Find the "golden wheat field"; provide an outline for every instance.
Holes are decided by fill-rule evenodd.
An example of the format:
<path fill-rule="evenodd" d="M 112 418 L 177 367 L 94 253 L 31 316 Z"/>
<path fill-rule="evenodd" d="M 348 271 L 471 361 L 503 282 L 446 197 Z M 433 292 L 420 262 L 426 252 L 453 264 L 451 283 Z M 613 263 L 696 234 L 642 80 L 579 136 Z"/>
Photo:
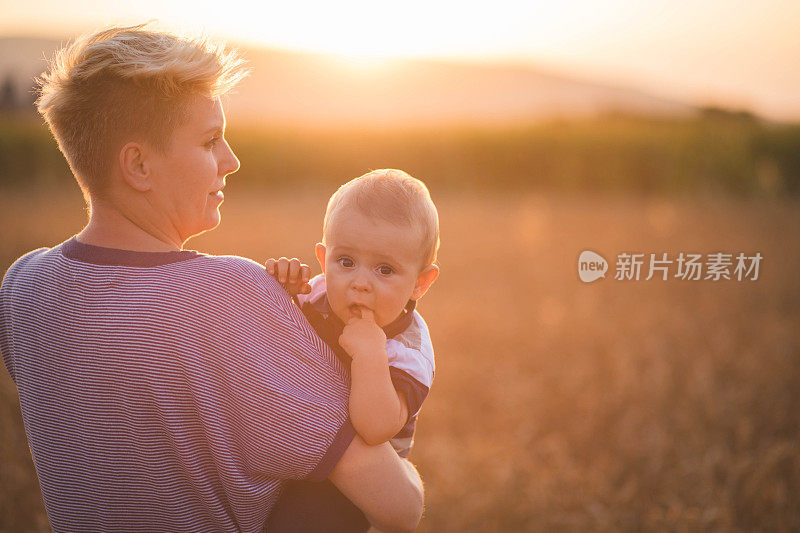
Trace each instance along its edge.
<path fill-rule="evenodd" d="M 738 200 L 700 197 L 647 199 L 621 195 L 564 196 L 529 193 L 452 193 L 432 191 L 442 219 L 441 277 L 421 303 L 437 352 L 436 380 L 421 415 L 413 458 L 426 482 L 427 506 L 421 532 L 578 530 L 799 530 L 800 522 L 800 211 L 797 200 Z M 240 254 L 261 261 L 271 256 L 298 256 L 311 263 L 328 191 L 279 192 L 238 189 L 232 177 L 219 229 L 189 242 L 189 247 L 207 252 Z M 763 257 L 758 281 L 617 281 L 610 270 L 607 279 L 584 285 L 577 276 L 577 257 L 586 248 L 603 254 L 612 264 L 618 253 L 761 253 Z M 0 531 L 44 531 L 48 527 L 22 428 L 14 387 L 4 370 L 0 379 Z M 3 271 L 19 254 L 36 247 L 56 244 L 78 231 L 86 216 L 78 193 L 10 193 L 0 196 L 1 258 Z"/>

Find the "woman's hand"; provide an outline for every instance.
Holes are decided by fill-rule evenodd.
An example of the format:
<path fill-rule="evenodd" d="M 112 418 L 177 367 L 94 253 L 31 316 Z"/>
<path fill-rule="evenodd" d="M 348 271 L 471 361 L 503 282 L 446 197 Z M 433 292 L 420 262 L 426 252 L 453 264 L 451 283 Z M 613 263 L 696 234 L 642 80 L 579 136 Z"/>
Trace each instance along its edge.
<path fill-rule="evenodd" d="M 311 293 L 311 287 L 308 282 L 311 276 L 311 271 L 309 266 L 300 262 L 300 260 L 296 258 L 289 259 L 284 256 L 278 259 L 270 258 L 265 263 L 266 272 L 276 278 L 284 287 L 290 295 L 307 294 Z"/>

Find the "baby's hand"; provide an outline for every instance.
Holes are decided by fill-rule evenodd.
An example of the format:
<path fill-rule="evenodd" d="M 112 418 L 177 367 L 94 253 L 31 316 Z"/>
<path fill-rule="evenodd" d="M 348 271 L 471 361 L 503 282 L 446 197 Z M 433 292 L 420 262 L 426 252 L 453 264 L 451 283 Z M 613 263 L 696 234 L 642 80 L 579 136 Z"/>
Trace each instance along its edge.
<path fill-rule="evenodd" d="M 271 258 L 266 261 L 265 266 L 267 273 L 275 277 L 291 295 L 303 294 L 307 294 L 311 292 L 311 287 L 308 282 L 310 278 L 310 266 L 303 264 L 296 258 L 289 259 L 285 257 L 277 259 Z"/>
<path fill-rule="evenodd" d="M 361 357 L 368 357 L 383 353 L 386 358 L 385 351 L 386 336 L 382 328 L 377 325 L 374 319 L 374 315 L 372 311 L 365 308 L 361 308 L 361 318 L 352 317 L 344 327 L 343 332 L 339 338 L 339 343 L 346 352 L 354 359 Z"/>

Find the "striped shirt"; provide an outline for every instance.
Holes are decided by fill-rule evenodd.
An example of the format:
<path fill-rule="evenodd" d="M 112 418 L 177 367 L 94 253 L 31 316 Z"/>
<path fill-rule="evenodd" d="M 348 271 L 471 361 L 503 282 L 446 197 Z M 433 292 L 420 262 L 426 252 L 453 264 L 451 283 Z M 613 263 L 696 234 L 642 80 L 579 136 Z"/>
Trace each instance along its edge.
<path fill-rule="evenodd" d="M 240 257 L 203 255 L 196 252 L 136 252 L 89 246 L 72 239 L 51 249 L 38 249 L 17 260 L 6 273 L 0 291 L 0 348 L 6 368 L 17 386 L 24 425 L 52 529 L 61 531 L 261 531 L 286 479 L 325 480 L 355 435 L 347 411 L 349 380 L 346 370 L 315 333 L 278 283 L 258 264 Z"/>

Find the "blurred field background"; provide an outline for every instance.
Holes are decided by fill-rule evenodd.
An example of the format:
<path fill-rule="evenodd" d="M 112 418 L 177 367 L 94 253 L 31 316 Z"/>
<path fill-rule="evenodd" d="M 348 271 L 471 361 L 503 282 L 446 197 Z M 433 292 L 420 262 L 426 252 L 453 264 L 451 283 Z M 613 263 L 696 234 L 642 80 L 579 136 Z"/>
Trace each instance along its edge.
<path fill-rule="evenodd" d="M 437 355 L 437 376 L 421 416 L 413 455 L 427 486 L 427 510 L 419 531 L 800 531 L 800 140 L 794 70 L 771 64 L 762 85 L 779 78 L 786 83 L 762 101 L 764 114 L 721 97 L 686 101 L 520 67 L 411 62 L 385 67 L 343 65 L 318 56 L 252 50 L 254 75 L 224 101 L 229 119 L 227 136 L 243 167 L 228 179 L 221 227 L 189 242 L 188 247 L 210 253 L 244 255 L 260 262 L 271 256 L 298 256 L 312 265 L 327 197 L 343 182 L 374 168 L 399 167 L 427 182 L 442 219 L 441 277 L 419 306 L 431 329 Z M 31 108 L 30 81 L 58 40 L 0 39 L 0 270 L 31 249 L 55 245 L 81 230 L 87 216 L 81 195 L 49 132 Z M 26 442 L 15 389 L 5 370 L 0 372 L 0 531 L 48 531 L 48 524 Z M 758 281 L 614 281 L 615 256 L 622 253 L 761 253 L 763 260 Z M 585 285 L 577 277 L 577 256 L 587 249 L 601 253 L 611 264 L 606 279 Z M 697 26 L 717 37 L 725 26 L 742 46 L 758 43 L 738 20 Z M 682 34 L 668 48 L 690 48 L 677 64 L 707 53 Z M 720 46 L 733 66 L 762 62 L 757 53 L 742 58 Z M 771 58 L 791 58 L 800 47 L 785 47 Z M 796 31 L 773 32 L 797 40 Z M 681 66 L 662 64 L 659 73 Z M 623 43 L 624 32 L 610 32 Z"/>
<path fill-rule="evenodd" d="M 628 192 L 636 194 L 721 194 L 745 197 L 796 197 L 800 191 L 800 124 L 766 122 L 748 113 L 708 107 L 686 118 L 629 115 L 613 113 L 588 118 L 490 126 L 416 126 L 384 128 L 355 127 L 293 128 L 279 125 L 239 126 L 232 120 L 228 137 L 243 165 L 231 180 L 253 188 L 329 187 L 369 169 L 389 164 L 423 177 L 430 187 L 451 191 L 529 190 L 563 192 Z M 29 114 L 9 115 L 0 124 L 0 187 L 17 189 L 65 187 L 70 170 L 43 122 Z"/>
<path fill-rule="evenodd" d="M 421 304 L 437 350 L 437 376 L 422 416 L 412 460 L 418 464 L 427 486 L 427 511 L 420 531 L 653 530 L 796 530 L 800 525 L 800 338 L 797 325 L 800 321 L 800 212 L 795 198 L 742 198 L 700 195 L 652 196 L 611 193 L 469 191 L 434 184 L 431 191 L 439 206 L 442 228 L 441 279 Z M 220 228 L 189 242 L 190 247 L 208 252 L 241 254 L 259 261 L 275 255 L 299 256 L 313 265 L 313 244 L 318 237 L 326 199 L 334 187 L 308 187 L 299 179 L 274 187 L 252 188 L 231 176 Z M 586 285 L 576 278 L 576 256 L 587 247 L 611 260 L 620 252 L 760 252 L 765 257 L 758 281 L 616 281 L 611 278 Z M 55 193 L 5 190 L 0 196 L 1 258 L 3 269 L 28 249 L 56 244 L 78 231 L 85 220 L 81 196 L 75 188 Z M 15 390 L 7 375 L 2 372 L 0 418 L 4 436 L 0 441 L 0 531 L 44 531 L 47 524 L 20 420 Z"/>

